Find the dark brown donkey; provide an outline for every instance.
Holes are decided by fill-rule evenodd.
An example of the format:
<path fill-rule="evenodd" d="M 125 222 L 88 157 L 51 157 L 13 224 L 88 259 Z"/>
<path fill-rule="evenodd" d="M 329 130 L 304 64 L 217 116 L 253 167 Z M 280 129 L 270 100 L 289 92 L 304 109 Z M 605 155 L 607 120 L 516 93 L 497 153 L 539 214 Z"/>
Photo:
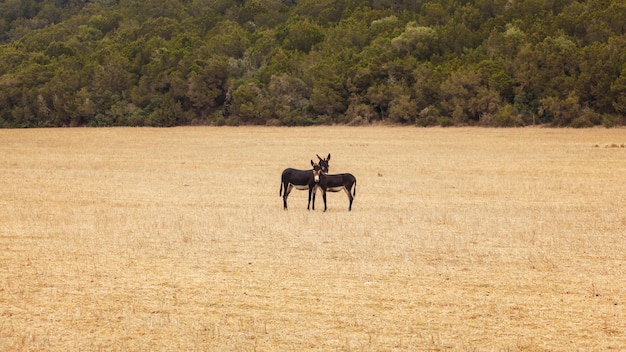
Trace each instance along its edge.
<path fill-rule="evenodd" d="M 287 211 L 287 198 L 291 191 L 294 187 L 299 190 L 309 190 L 309 195 L 307 209 L 310 209 L 312 199 L 312 208 L 314 211 L 315 200 L 315 196 L 317 189 L 316 182 L 314 179 L 314 170 L 300 170 L 291 168 L 287 168 L 282 172 L 281 179 L 281 185 L 279 195 L 283 196 L 284 208 Z M 318 155 L 316 155 L 320 161 L 317 167 L 324 172 L 328 172 L 329 168 L 329 160 L 331 156 L 329 152 L 327 159 L 322 158 Z"/>
<path fill-rule="evenodd" d="M 310 185 L 310 190 L 318 187 L 322 190 L 322 194 L 324 202 L 324 211 L 327 211 L 326 192 L 338 192 L 342 190 L 346 192 L 349 200 L 349 211 L 351 211 L 353 200 L 356 194 L 356 179 L 351 173 L 333 174 L 328 174 L 324 172 L 311 160 L 311 164 L 313 165 L 313 177 L 316 182 L 316 185 Z"/>

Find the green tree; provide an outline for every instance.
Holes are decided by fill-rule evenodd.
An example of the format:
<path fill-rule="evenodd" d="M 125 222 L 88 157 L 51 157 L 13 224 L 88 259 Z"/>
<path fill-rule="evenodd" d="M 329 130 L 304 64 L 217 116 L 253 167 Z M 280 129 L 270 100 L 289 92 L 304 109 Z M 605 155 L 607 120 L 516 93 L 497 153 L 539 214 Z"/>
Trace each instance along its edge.
<path fill-rule="evenodd" d="M 287 24 L 287 27 L 283 28 L 279 36 L 282 40 L 284 47 L 290 50 L 298 50 L 304 53 L 310 52 L 313 46 L 323 41 L 324 39 L 324 32 L 321 26 L 305 18 L 301 19 L 297 19 Z"/>
<path fill-rule="evenodd" d="M 262 90 L 256 85 L 252 83 L 249 83 L 238 86 L 232 93 L 232 103 L 230 111 L 231 117 L 231 123 L 236 125 L 243 124 L 264 124 L 272 117 L 265 114 L 267 111 L 262 107 L 267 98 Z"/>
<path fill-rule="evenodd" d="M 420 60 L 428 60 L 437 50 L 438 35 L 435 30 L 429 27 L 418 26 L 416 22 L 410 22 L 403 33 L 391 40 L 391 44 L 398 50 L 403 53 L 415 56 Z"/>
<path fill-rule="evenodd" d="M 388 116 L 390 121 L 396 123 L 414 123 L 418 114 L 417 105 L 414 103 L 409 95 L 400 95 L 392 100 L 389 105 L 389 112 Z"/>
<path fill-rule="evenodd" d="M 206 120 L 217 110 L 223 105 L 226 99 L 226 93 L 225 89 L 228 76 L 228 70 L 226 61 L 221 58 L 213 58 L 208 60 L 198 61 L 194 64 L 188 77 L 187 90 L 187 96 L 191 103 L 193 108 L 197 113 L 198 118 L 202 120 Z"/>
<path fill-rule="evenodd" d="M 304 124 L 306 119 L 310 121 L 310 116 L 308 116 L 308 112 L 310 105 L 309 94 L 309 90 L 305 82 L 298 78 L 285 74 L 272 76 L 268 88 L 268 92 L 272 99 L 273 111 L 270 118 L 277 118 L 282 124 L 293 125 Z"/>
<path fill-rule="evenodd" d="M 242 58 L 248 47 L 250 41 L 248 37 L 249 35 L 237 22 L 226 20 L 218 23 L 207 35 L 207 44 L 208 54 L 212 56 L 223 56 L 235 58 Z"/>
<path fill-rule="evenodd" d="M 310 99 L 311 107 L 316 115 L 322 115 L 331 122 L 343 122 L 343 115 L 347 107 L 347 98 L 348 94 L 344 86 L 345 79 L 336 71 L 334 66 L 327 62 L 322 62 L 317 65 L 311 67 L 305 80 L 311 87 Z"/>
<path fill-rule="evenodd" d="M 582 109 L 579 103 L 579 97 L 574 94 L 570 94 L 566 99 L 561 99 L 557 97 L 548 97 L 541 100 L 540 114 L 548 115 L 547 121 L 548 120 L 552 126 L 561 127 L 570 126 L 575 119 L 579 117 Z"/>
<path fill-rule="evenodd" d="M 626 64 L 624 64 L 621 70 L 620 74 L 611 85 L 610 91 L 616 98 L 613 103 L 614 110 L 622 115 L 626 115 Z"/>
<path fill-rule="evenodd" d="M 451 115 L 455 124 L 462 125 L 478 121 L 481 113 L 484 112 L 485 104 L 481 105 L 475 100 L 479 100 L 484 96 L 489 95 L 489 91 L 483 87 L 481 77 L 478 72 L 471 70 L 460 70 L 451 74 L 446 80 L 442 82 L 440 89 L 442 98 L 440 105 L 443 113 Z M 483 100 L 490 101 L 488 97 Z"/>

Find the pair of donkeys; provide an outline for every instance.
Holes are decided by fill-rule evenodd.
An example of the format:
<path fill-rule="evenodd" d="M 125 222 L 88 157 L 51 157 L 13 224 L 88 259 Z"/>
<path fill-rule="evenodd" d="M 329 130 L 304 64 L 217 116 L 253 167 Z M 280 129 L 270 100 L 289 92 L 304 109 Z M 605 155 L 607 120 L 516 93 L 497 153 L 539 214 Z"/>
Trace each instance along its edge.
<path fill-rule="evenodd" d="M 322 158 L 316 154 L 320 162 L 316 163 L 311 160 L 312 169 L 308 170 L 301 170 L 290 168 L 284 170 L 281 177 L 281 186 L 279 195 L 283 195 L 284 209 L 287 210 L 287 198 L 291 191 L 294 187 L 299 190 L 308 190 L 309 192 L 307 209 L 310 209 L 312 199 L 312 209 L 315 210 L 315 195 L 318 188 L 321 189 L 324 202 L 324 211 L 327 211 L 326 192 L 337 192 L 344 190 L 348 196 L 349 202 L 349 212 L 351 209 L 354 197 L 356 193 L 356 179 L 351 173 L 333 174 L 328 174 L 330 156 L 330 152 L 326 158 Z"/>

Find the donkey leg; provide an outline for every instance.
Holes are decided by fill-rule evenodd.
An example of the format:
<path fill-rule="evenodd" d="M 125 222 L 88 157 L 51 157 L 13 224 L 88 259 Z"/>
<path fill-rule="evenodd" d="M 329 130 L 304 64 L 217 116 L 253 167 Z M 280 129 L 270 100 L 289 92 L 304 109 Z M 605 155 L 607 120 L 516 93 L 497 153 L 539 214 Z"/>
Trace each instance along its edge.
<path fill-rule="evenodd" d="M 307 210 L 310 210 L 311 200 L 312 199 L 312 195 L 314 188 L 310 187 L 309 186 L 308 195 L 308 199 Z"/>
<path fill-rule="evenodd" d="M 285 185 L 285 191 L 283 195 L 284 206 L 284 210 L 286 210 L 288 209 L 287 204 L 287 198 L 291 191 L 293 187 L 293 185 L 291 184 L 287 185 Z"/>
<path fill-rule="evenodd" d="M 322 191 L 322 195 L 324 203 L 324 212 L 326 212 L 327 208 L 326 196 L 326 192 L 323 188 Z"/>
<path fill-rule="evenodd" d="M 354 197 L 353 196 L 351 193 L 350 189 L 349 189 L 346 187 L 344 187 L 344 191 L 345 191 L 348 197 L 349 201 L 349 211 L 351 211 L 351 209 Z"/>

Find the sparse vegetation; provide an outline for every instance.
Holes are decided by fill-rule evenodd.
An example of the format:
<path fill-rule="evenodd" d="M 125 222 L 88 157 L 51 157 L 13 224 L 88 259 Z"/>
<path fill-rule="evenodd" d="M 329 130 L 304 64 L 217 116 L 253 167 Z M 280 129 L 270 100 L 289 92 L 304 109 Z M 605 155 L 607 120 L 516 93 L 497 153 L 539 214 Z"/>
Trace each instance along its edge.
<path fill-rule="evenodd" d="M 380 351 L 449 350 L 621 350 L 626 349 L 624 239 L 626 186 L 623 181 L 626 139 L 623 129 L 517 129 L 358 127 L 271 128 L 267 127 L 192 127 L 168 129 L 82 129 L 0 130 L 0 265 L 0 351 L 34 351 L 257 350 L 261 351 L 310 350 Z M 293 191 L 289 211 L 283 211 L 279 188 L 281 171 L 286 167 L 306 168 L 315 154 L 332 152 L 331 172 L 352 172 L 360 181 L 352 212 L 348 212 L 346 194 L 328 194 L 328 212 L 315 211 L 306 211 L 306 192 Z"/>

